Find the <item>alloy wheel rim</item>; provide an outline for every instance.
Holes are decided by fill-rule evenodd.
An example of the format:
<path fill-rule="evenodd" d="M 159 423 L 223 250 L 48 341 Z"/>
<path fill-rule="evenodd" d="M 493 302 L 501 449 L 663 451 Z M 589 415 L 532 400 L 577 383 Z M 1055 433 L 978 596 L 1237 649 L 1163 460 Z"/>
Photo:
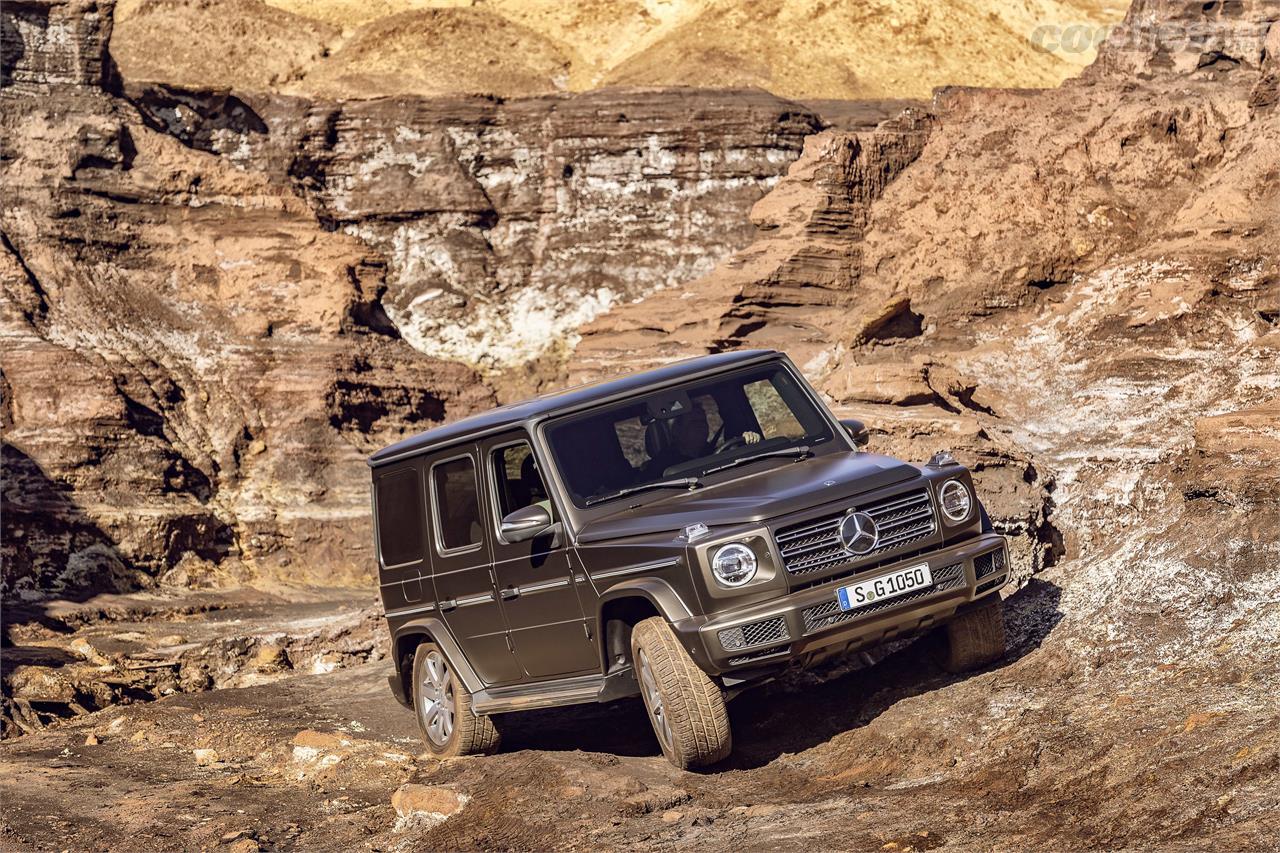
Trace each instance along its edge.
<path fill-rule="evenodd" d="M 454 684 L 451 672 L 442 654 L 437 651 L 430 651 L 427 656 L 419 691 L 423 727 L 430 742 L 439 747 L 447 745 L 453 733 L 455 720 L 455 701 Z"/>
<path fill-rule="evenodd" d="M 672 733 L 661 694 L 644 650 L 640 649 L 638 653 L 641 683 L 648 709 L 657 735 L 664 749 L 671 750 L 672 746 Z"/>

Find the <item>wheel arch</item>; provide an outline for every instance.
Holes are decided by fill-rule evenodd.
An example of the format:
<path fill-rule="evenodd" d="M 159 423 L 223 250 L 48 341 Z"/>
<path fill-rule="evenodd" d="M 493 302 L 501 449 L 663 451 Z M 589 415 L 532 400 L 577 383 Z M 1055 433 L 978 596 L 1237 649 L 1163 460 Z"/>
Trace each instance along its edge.
<path fill-rule="evenodd" d="M 630 632 L 639 621 L 654 616 L 662 616 L 669 624 L 692 615 L 676 591 L 667 582 L 654 578 L 642 578 L 615 585 L 602 595 L 598 602 L 597 622 L 603 671 L 607 673 L 630 663 Z"/>
<path fill-rule="evenodd" d="M 392 652 L 396 675 L 399 679 L 407 698 L 412 699 L 412 676 L 413 656 L 418 646 L 425 642 L 432 642 L 439 646 L 468 691 L 474 694 L 484 689 L 485 685 L 478 677 L 443 621 L 433 617 L 422 617 L 408 622 L 396 629 L 393 635 Z"/>

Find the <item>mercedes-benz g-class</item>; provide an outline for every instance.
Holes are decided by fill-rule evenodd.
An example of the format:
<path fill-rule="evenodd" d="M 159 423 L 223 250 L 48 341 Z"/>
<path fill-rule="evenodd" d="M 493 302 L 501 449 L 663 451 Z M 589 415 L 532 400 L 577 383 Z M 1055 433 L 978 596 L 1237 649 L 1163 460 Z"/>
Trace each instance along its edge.
<path fill-rule="evenodd" d="M 416 712 L 428 750 L 443 757 L 496 749 L 502 713 L 641 696 L 664 755 L 680 768 L 721 761 L 732 748 L 725 698 L 791 667 L 945 625 L 946 665 L 955 670 L 982 666 L 1005 653 L 999 590 L 1009 575 L 1006 542 L 991 529 L 966 470 L 944 451 L 920 466 L 864 451 L 868 433 L 859 421 L 838 421 L 786 356 L 769 350 L 711 355 L 510 405 L 432 429 L 371 456 L 376 547 L 382 596 L 393 642 L 392 692 Z"/>

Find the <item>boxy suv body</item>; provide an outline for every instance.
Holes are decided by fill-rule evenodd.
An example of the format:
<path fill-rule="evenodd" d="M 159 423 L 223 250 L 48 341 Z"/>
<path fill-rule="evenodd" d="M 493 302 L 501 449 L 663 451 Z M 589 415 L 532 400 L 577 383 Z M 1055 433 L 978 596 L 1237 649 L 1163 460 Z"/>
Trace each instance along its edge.
<path fill-rule="evenodd" d="M 998 590 L 1007 578 L 1006 541 L 991 530 L 966 470 L 943 453 L 921 467 L 860 450 L 867 433 L 857 421 L 838 422 L 784 354 L 756 350 L 708 356 L 503 407 L 422 433 L 371 456 L 376 545 L 382 596 L 394 646 L 393 693 L 417 715 L 427 745 L 437 755 L 457 755 L 497 748 L 501 713 L 641 695 L 665 755 L 679 767 L 718 762 L 731 748 L 725 697 L 791 667 L 946 624 L 948 665 L 956 670 L 986 664 L 1005 652 Z"/>

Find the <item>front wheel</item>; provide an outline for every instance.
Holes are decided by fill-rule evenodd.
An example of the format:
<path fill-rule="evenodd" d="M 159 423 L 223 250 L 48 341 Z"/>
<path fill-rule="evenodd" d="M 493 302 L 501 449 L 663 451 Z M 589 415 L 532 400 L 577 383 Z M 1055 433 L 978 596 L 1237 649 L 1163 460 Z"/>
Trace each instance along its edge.
<path fill-rule="evenodd" d="M 471 695 L 456 674 L 440 647 L 432 642 L 424 642 L 418 646 L 414 656 L 413 671 L 414 708 L 422 735 L 430 753 L 439 757 L 451 757 L 494 752 L 498 746 L 501 737 L 490 716 L 474 714 L 471 705 Z"/>
<path fill-rule="evenodd" d="M 732 747 L 730 726 L 723 696 L 718 686 L 695 664 L 663 618 L 651 617 L 638 623 L 633 630 L 631 642 L 632 659 L 646 709 L 664 754 L 673 765 L 681 769 L 708 766 L 726 758 Z"/>
<path fill-rule="evenodd" d="M 995 595 L 985 603 L 955 617 L 945 625 L 946 639 L 946 652 L 942 664 L 948 672 L 957 673 L 976 669 L 1002 658 L 1006 653 L 1006 639 L 1003 617 L 1003 604 L 999 596 Z"/>

